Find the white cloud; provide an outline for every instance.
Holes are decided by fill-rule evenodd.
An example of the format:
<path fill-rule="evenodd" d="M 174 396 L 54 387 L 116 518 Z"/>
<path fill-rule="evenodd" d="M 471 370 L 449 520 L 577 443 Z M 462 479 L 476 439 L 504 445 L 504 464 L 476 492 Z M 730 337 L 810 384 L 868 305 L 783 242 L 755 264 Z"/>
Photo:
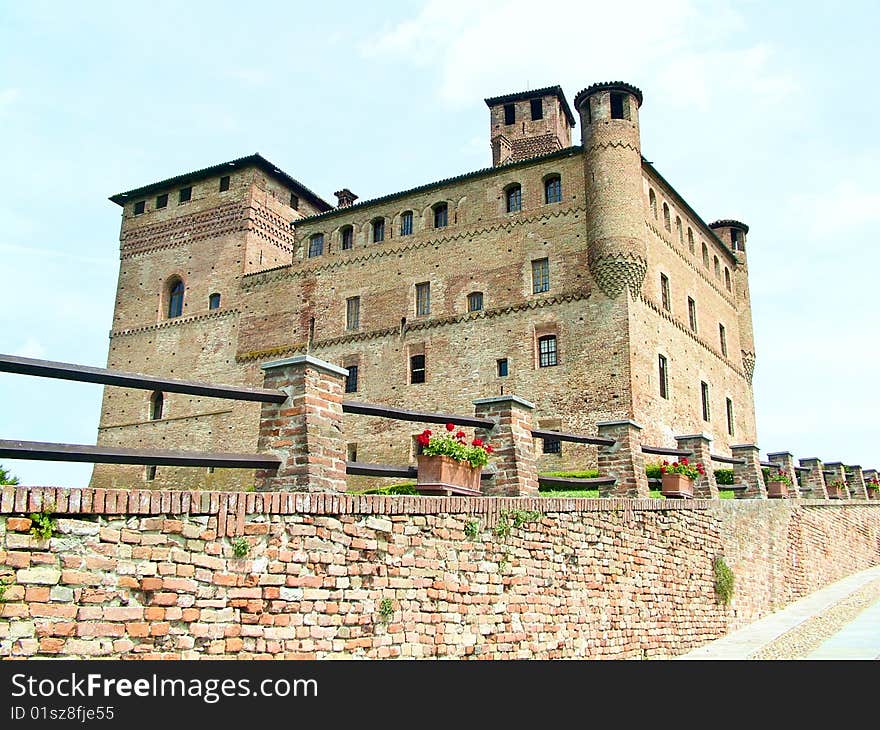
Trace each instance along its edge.
<path fill-rule="evenodd" d="M 11 353 L 14 356 L 40 359 L 44 359 L 46 355 L 46 348 L 37 339 L 30 337 L 21 346 Z"/>

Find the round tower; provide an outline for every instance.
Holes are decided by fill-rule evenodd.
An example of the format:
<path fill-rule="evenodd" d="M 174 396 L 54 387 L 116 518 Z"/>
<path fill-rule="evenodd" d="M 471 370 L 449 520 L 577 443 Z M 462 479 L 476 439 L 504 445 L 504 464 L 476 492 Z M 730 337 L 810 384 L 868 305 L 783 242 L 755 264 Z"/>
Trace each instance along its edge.
<path fill-rule="evenodd" d="M 746 250 L 746 239 L 749 229 L 748 225 L 736 220 L 726 219 L 713 222 L 709 226 L 715 234 L 734 254 L 737 262 L 734 271 L 734 279 L 743 369 L 750 383 L 752 382 L 756 356 L 755 350 Z"/>
<path fill-rule="evenodd" d="M 647 268 L 639 123 L 639 108 L 642 102 L 642 93 L 638 88 L 623 82 L 606 82 L 594 84 L 576 94 L 574 105 L 580 115 L 585 172 L 587 238 L 590 270 L 594 279 L 605 294 L 613 300 L 627 287 L 635 298 L 639 293 Z"/>

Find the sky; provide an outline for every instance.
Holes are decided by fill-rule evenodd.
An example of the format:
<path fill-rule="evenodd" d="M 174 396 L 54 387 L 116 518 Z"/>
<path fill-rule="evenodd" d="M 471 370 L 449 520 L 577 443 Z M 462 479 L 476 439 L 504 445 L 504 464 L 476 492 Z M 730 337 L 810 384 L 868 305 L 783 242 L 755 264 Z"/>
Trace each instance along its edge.
<path fill-rule="evenodd" d="M 0 282 L 0 353 L 99 366 L 106 364 L 118 266 L 119 209 L 107 197 L 148 183 L 258 152 L 326 199 L 345 186 L 367 199 L 491 165 L 486 97 L 560 84 L 570 102 L 579 90 L 598 81 L 622 80 L 640 87 L 645 97 L 640 113 L 642 152 L 707 222 L 730 217 L 749 224 L 748 253 L 757 360 L 754 381 L 758 443 L 761 450 L 880 468 L 878 295 L 880 199 L 877 78 L 880 4 L 873 2 L 725 2 L 710 0 L 621 0 L 598 3 L 557 1 L 548 9 L 520 0 L 307 3 L 266 0 L 251 8 L 223 0 L 70 3 L 0 0 Z M 0 438 L 94 444 L 99 420 L 101 386 L 0 373 Z M 0 459 L 26 485 L 87 486 L 92 465 Z"/>

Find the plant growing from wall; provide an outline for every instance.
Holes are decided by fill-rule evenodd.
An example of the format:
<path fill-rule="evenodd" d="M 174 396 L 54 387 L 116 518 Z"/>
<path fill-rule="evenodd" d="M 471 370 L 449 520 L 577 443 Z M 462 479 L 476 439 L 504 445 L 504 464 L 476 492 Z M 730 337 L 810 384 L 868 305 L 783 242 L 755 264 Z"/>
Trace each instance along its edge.
<path fill-rule="evenodd" d="M 387 623 L 392 617 L 394 612 L 393 601 L 389 598 L 384 598 L 380 601 L 379 608 L 379 614 L 382 621 Z"/>
<path fill-rule="evenodd" d="M 41 512 L 28 515 L 32 522 L 30 530 L 30 534 L 35 536 L 42 540 L 49 540 L 57 534 L 57 523 L 52 516 L 53 512 L 48 508 L 44 508 Z"/>
<path fill-rule="evenodd" d="M 719 556 L 714 559 L 713 564 L 714 577 L 715 579 L 714 585 L 716 596 L 721 604 L 726 606 L 730 604 L 734 590 L 734 574 L 723 558 Z"/>
<path fill-rule="evenodd" d="M 478 538 L 480 530 L 480 522 L 477 520 L 468 520 L 464 527 L 464 532 L 466 536 L 469 540 L 474 541 Z"/>
<path fill-rule="evenodd" d="M 234 555 L 239 558 L 247 557 L 250 549 L 250 545 L 244 537 L 239 537 L 232 541 L 232 547 Z"/>
<path fill-rule="evenodd" d="M 0 603 L 5 602 L 5 595 L 8 588 L 12 581 L 7 582 L 5 579 L 0 579 Z"/>
<path fill-rule="evenodd" d="M 509 536 L 514 527 L 518 528 L 529 522 L 536 521 L 541 518 L 542 513 L 537 511 L 532 511 L 517 509 L 512 510 L 506 510 L 501 512 L 493 532 L 498 537 L 503 539 Z"/>

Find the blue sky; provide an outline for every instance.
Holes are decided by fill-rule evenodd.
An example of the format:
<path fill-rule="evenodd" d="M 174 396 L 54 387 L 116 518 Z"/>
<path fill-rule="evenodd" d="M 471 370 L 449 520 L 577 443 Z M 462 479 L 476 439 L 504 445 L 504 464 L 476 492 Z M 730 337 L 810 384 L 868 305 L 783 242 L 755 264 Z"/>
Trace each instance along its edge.
<path fill-rule="evenodd" d="M 250 8 L 232 2 L 69 3 L 0 1 L 0 264 L 4 293 L 0 316 L 0 352 L 100 366 L 105 365 L 118 266 L 119 209 L 108 195 L 257 151 L 330 201 L 333 191 L 347 186 L 364 199 L 491 165 L 485 97 L 559 83 L 569 97 L 595 81 L 625 80 L 643 89 L 641 115 L 643 153 L 707 221 L 732 217 L 750 224 L 749 261 L 757 356 L 754 385 L 760 449 L 880 468 L 878 298 L 880 198 L 876 45 L 880 6 L 870 2 L 698 2 L 690 0 L 553 3 L 553 11 L 535 14 L 533 1 L 318 3 L 264 1 Z M 0 374 L 0 438 L 95 443 L 101 386 Z M 2 460 L 27 484 L 87 485 L 92 465 Z"/>

